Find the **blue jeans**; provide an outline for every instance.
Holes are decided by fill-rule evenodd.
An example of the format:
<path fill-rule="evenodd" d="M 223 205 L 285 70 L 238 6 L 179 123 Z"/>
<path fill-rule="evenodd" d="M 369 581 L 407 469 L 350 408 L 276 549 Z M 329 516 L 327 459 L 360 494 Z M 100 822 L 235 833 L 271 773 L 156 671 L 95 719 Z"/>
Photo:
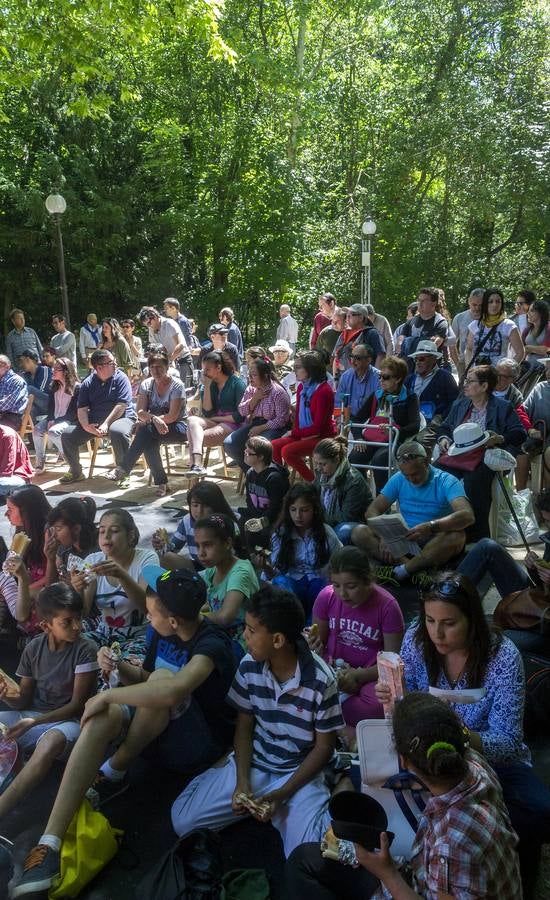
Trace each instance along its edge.
<path fill-rule="evenodd" d="M 457 572 L 467 576 L 477 588 L 487 573 L 491 575 L 498 592 L 502 597 L 509 593 L 522 590 L 530 585 L 529 579 L 525 571 L 500 544 L 489 538 L 483 538 L 468 553 L 458 567 Z"/>
<path fill-rule="evenodd" d="M 302 603 L 306 617 L 306 623 L 309 624 L 311 620 L 311 614 L 314 602 L 317 596 L 320 592 L 328 583 L 328 579 L 324 577 L 315 577 L 310 579 L 306 576 L 299 579 L 295 579 L 284 575 L 277 575 L 272 580 L 273 584 L 290 591 L 295 594 Z"/>
<path fill-rule="evenodd" d="M 34 422 L 38 416 L 47 413 L 49 397 L 49 393 L 38 389 L 33 385 L 28 385 L 27 388 L 29 396 L 33 394 L 34 398 L 31 414 L 31 417 Z"/>
<path fill-rule="evenodd" d="M 185 422 L 170 423 L 168 432 L 162 436 L 153 425 L 142 425 L 138 427 L 132 443 L 126 452 L 120 465 L 129 475 L 140 456 L 144 455 L 155 485 L 166 484 L 168 479 L 163 467 L 160 450 L 161 444 L 187 443 L 187 434 Z"/>
<path fill-rule="evenodd" d="M 246 472 L 248 468 L 244 462 L 244 451 L 250 430 L 254 425 L 254 421 L 241 426 L 226 437 L 223 444 L 226 454 L 232 459 L 238 463 L 241 469 Z M 277 429 L 269 429 L 261 433 L 261 437 L 271 440 L 283 436 L 288 430 L 287 426 Z"/>
<path fill-rule="evenodd" d="M 351 545 L 351 535 L 354 528 L 361 523 L 357 522 L 352 522 L 350 523 L 341 523 L 337 525 L 332 526 L 337 536 L 343 545 Z"/>

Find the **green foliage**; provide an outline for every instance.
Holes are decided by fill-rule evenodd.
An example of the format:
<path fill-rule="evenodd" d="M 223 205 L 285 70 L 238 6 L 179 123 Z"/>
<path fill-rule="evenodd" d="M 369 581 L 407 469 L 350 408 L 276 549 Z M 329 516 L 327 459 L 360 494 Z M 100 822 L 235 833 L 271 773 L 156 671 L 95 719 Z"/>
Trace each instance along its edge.
<path fill-rule="evenodd" d="M 55 240 L 43 200 L 54 189 L 68 200 L 63 225 L 70 302 L 75 326 L 91 308 L 101 315 L 134 313 L 141 303 L 176 294 L 205 326 L 223 303 L 234 306 L 252 341 L 273 335 L 278 304 L 285 299 L 305 322 L 310 320 L 318 291 L 331 289 L 342 303 L 359 299 L 361 222 L 368 212 L 378 224 L 373 250 L 372 301 L 396 324 L 422 282 L 444 287 L 451 307 L 457 308 L 472 284 L 501 283 L 509 299 L 519 287 L 547 290 L 550 238 L 547 206 L 548 149 L 544 64 L 549 25 L 543 0 L 474 0 L 467 8 L 452 0 L 349 0 L 342 4 L 305 0 L 225 0 L 177 0 L 173 2 L 42 0 L 8 0 L 0 13 L 0 235 L 4 307 L 24 305 L 33 323 L 47 334 L 50 315 L 59 305 Z"/>

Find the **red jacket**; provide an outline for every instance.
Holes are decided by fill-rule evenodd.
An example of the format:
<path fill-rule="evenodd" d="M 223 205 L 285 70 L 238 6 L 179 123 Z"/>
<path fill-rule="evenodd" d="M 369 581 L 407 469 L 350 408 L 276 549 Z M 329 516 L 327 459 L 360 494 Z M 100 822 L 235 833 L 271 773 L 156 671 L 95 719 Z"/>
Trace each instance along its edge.
<path fill-rule="evenodd" d="M 302 428 L 298 426 L 299 419 L 300 399 L 304 384 L 299 383 L 297 389 L 295 422 L 291 434 L 295 439 L 303 439 L 317 435 L 321 438 L 334 436 L 336 432 L 336 426 L 333 415 L 334 407 L 334 392 L 330 385 L 325 381 L 316 389 L 311 398 L 310 409 L 313 425 Z"/>
<path fill-rule="evenodd" d="M 27 449 L 19 434 L 9 427 L 4 425 L 0 425 L 0 477 L 5 477 L 18 476 L 29 482 L 34 473 L 33 469 Z"/>

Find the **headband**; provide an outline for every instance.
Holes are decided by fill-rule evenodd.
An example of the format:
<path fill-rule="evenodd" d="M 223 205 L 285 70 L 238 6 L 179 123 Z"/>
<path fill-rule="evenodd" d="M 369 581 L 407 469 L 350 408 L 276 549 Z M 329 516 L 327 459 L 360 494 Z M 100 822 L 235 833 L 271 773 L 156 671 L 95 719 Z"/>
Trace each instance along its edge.
<path fill-rule="evenodd" d="M 439 749 L 448 750 L 452 752 L 457 752 L 456 747 L 448 742 L 442 741 L 436 741 L 430 746 L 426 752 L 426 757 L 429 759 L 432 753 Z"/>

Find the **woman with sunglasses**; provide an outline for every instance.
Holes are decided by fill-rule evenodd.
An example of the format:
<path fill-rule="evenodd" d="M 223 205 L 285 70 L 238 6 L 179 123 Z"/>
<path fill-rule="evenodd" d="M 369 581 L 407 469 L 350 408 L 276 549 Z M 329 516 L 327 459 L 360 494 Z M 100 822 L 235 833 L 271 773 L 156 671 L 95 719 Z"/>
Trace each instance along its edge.
<path fill-rule="evenodd" d="M 405 387 L 404 383 L 408 373 L 407 362 L 397 357 L 385 357 L 382 362 L 380 372 L 380 387 L 368 396 L 361 407 L 353 418 L 355 422 L 365 423 L 375 419 L 379 424 L 378 428 L 387 431 L 389 441 L 389 423 L 391 414 L 393 426 L 398 429 L 397 446 L 416 435 L 420 428 L 419 400 L 416 394 Z M 374 445 L 354 445 L 349 457 L 351 465 L 364 466 L 370 462 L 377 466 L 388 466 L 388 441 Z M 365 441 L 375 440 L 376 429 L 352 426 L 352 433 L 356 441 L 363 436 Z M 373 474 L 378 494 L 382 490 L 388 479 L 388 470 L 374 469 Z"/>
<path fill-rule="evenodd" d="M 523 741 L 523 715 L 525 695 L 525 677 L 520 653 L 510 640 L 488 625 L 478 592 L 467 577 L 456 572 L 443 574 L 421 597 L 419 618 L 405 633 L 401 649 L 407 691 L 430 691 L 435 688 L 445 692 L 445 698 L 467 728 L 470 747 L 482 755 L 498 775 L 513 826 L 520 838 L 519 851 L 524 897 L 532 897 L 542 843 L 550 841 L 550 792 L 533 773 L 529 749 Z M 380 682 L 376 685 L 376 695 L 382 703 L 389 699 L 388 688 Z M 469 702 L 452 702 L 453 692 L 460 694 L 470 690 Z"/>
<path fill-rule="evenodd" d="M 141 362 L 144 358 L 144 352 L 141 338 L 135 335 L 135 322 L 131 319 L 125 319 L 120 322 L 122 333 L 128 345 L 132 361 L 133 370 L 139 373 L 141 370 Z"/>
<path fill-rule="evenodd" d="M 60 357 L 54 362 L 52 380 L 49 391 L 47 415 L 39 419 L 33 428 L 33 437 L 36 457 L 34 469 L 36 474 L 41 474 L 45 468 L 45 453 L 48 440 L 57 450 L 62 457 L 62 434 L 72 425 L 77 424 L 77 405 L 80 383 L 74 364 L 68 358 Z"/>
<path fill-rule="evenodd" d="M 334 393 L 327 381 L 326 367 L 320 353 L 313 351 L 305 351 L 297 354 L 294 366 L 298 386 L 296 394 L 296 408 L 293 427 L 289 433 L 272 441 L 274 462 L 279 464 L 284 463 L 295 469 L 304 481 L 311 482 L 315 479 L 314 473 L 305 462 L 305 457 L 310 455 L 321 438 L 334 436 L 336 429 L 333 413 L 334 409 Z"/>

